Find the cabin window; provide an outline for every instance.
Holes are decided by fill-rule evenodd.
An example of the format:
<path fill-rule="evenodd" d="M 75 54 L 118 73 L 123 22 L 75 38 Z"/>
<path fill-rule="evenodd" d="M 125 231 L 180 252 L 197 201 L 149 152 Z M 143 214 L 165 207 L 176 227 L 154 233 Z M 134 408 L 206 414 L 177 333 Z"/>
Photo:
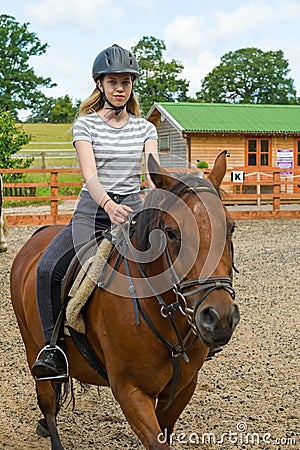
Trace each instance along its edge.
<path fill-rule="evenodd" d="M 247 153 L 246 160 L 248 166 L 269 166 L 271 158 L 270 155 L 271 150 L 270 139 L 250 139 L 247 141 L 246 152 Z"/>
<path fill-rule="evenodd" d="M 159 150 L 164 152 L 169 151 L 169 136 L 161 136 L 160 139 L 160 146 L 158 147 L 161 149 Z"/>

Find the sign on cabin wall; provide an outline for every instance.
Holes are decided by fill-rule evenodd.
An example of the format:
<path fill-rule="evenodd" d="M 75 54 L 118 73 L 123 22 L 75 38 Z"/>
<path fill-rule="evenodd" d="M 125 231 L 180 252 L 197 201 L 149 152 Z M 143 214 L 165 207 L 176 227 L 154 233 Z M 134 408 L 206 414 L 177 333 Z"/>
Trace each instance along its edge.
<path fill-rule="evenodd" d="M 278 149 L 277 152 L 277 165 L 279 168 L 286 169 L 292 169 L 293 167 L 293 150 L 291 149 Z"/>

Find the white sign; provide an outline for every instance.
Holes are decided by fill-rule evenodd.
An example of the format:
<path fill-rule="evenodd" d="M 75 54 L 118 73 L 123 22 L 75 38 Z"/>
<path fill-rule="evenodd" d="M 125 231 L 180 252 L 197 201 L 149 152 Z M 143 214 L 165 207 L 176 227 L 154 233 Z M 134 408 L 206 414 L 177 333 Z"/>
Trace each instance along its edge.
<path fill-rule="evenodd" d="M 241 183 L 243 182 L 245 177 L 245 173 L 242 171 L 232 171 L 231 174 L 231 181 L 237 183 Z"/>
<path fill-rule="evenodd" d="M 278 149 L 277 152 L 277 165 L 279 168 L 286 169 L 292 169 L 293 167 L 293 150 L 291 149 L 282 149 L 284 150 Z M 285 174 L 292 173 L 290 172 L 286 172 Z"/>

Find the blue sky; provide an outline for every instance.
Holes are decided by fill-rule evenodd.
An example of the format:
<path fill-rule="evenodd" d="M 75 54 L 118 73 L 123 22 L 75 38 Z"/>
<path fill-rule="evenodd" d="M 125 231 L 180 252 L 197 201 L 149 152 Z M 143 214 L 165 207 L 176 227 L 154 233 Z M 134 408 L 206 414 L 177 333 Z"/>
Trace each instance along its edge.
<path fill-rule="evenodd" d="M 49 47 L 45 55 L 32 58 L 31 63 L 37 73 L 57 83 L 57 87 L 44 91 L 47 95 L 56 97 L 68 94 L 74 99 L 85 99 L 93 89 L 91 74 L 92 64 L 96 56 L 102 49 L 115 43 L 128 48 L 135 44 L 144 36 L 152 36 L 164 40 L 168 50 L 164 55 L 166 60 L 174 58 L 182 63 L 185 68 L 182 76 L 190 82 L 190 96 L 200 89 L 200 80 L 216 66 L 225 53 L 247 47 L 257 47 L 263 50 L 282 50 L 290 65 L 290 75 L 294 80 L 298 95 L 300 96 L 300 0 L 210 0 L 113 0 L 0 0 L 1 14 L 8 14 L 14 16 L 18 22 L 30 22 L 29 30 L 36 33 L 43 43 L 47 42 Z"/>

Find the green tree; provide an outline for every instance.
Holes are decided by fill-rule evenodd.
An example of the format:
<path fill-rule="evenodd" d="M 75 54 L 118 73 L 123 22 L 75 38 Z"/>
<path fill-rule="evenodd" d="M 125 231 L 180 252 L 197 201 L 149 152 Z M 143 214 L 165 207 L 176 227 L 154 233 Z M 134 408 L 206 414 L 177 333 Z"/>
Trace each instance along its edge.
<path fill-rule="evenodd" d="M 73 105 L 72 99 L 67 95 L 63 96 L 65 97 L 60 97 L 56 99 L 55 103 L 50 112 L 49 118 L 49 122 L 58 123 L 68 123 L 73 121 L 75 117 L 77 111 L 77 107 Z"/>
<path fill-rule="evenodd" d="M 231 51 L 221 57 L 221 63 L 216 67 L 202 80 L 201 90 L 195 94 L 199 100 L 205 102 L 253 103 L 258 104 L 281 104 L 296 103 L 296 92 L 291 78 L 287 78 L 290 70 L 288 61 L 284 58 L 284 54 L 281 50 L 277 51 L 263 51 L 257 48 L 245 48 L 235 51 Z"/>
<path fill-rule="evenodd" d="M 73 121 L 78 110 L 81 100 L 75 100 L 74 105 L 72 99 L 69 95 L 65 95 L 65 96 L 57 98 L 49 97 L 44 96 L 44 101 L 35 106 L 32 110 L 32 114 L 27 120 L 27 122 L 34 123 L 42 123 L 46 122 L 53 123 L 69 123 Z"/>
<path fill-rule="evenodd" d="M 27 120 L 27 122 L 32 123 L 42 123 L 49 122 L 49 118 L 52 110 L 55 105 L 56 101 L 56 99 L 52 97 L 48 97 L 43 94 L 41 94 L 39 102 L 32 107 L 31 110 L 31 114 Z"/>
<path fill-rule="evenodd" d="M 168 62 L 163 59 L 163 52 L 166 51 L 166 46 L 163 40 L 157 39 L 151 36 L 144 36 L 132 50 L 139 63 L 140 75 L 134 84 L 134 90 L 139 96 L 142 111 L 145 115 L 154 103 L 166 101 L 170 102 L 181 101 L 186 101 L 188 98 L 187 94 L 189 82 L 184 79 L 178 78 L 184 68 L 182 64 L 174 59 Z"/>
<path fill-rule="evenodd" d="M 0 168 L 29 168 L 34 158 L 28 158 L 24 159 L 20 158 L 12 158 L 12 155 L 16 154 L 22 147 L 30 141 L 30 136 L 27 135 L 21 126 L 17 125 L 14 118 L 9 111 L 0 111 Z M 16 181 L 22 178 L 22 175 L 14 174 L 4 177 L 8 181 Z"/>
<path fill-rule="evenodd" d="M 4 14 L 0 16 L 0 109 L 9 110 L 16 118 L 18 109 L 28 109 L 42 101 L 44 96 L 39 90 L 40 87 L 46 87 L 51 88 L 57 84 L 52 83 L 50 78 L 44 78 L 35 74 L 34 70 L 29 64 L 29 60 L 31 56 L 38 56 L 44 54 L 48 46 L 47 44 L 42 44 L 36 34 L 28 30 L 29 23 L 19 24 L 14 17 Z"/>

